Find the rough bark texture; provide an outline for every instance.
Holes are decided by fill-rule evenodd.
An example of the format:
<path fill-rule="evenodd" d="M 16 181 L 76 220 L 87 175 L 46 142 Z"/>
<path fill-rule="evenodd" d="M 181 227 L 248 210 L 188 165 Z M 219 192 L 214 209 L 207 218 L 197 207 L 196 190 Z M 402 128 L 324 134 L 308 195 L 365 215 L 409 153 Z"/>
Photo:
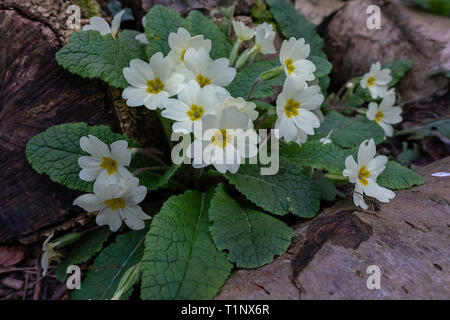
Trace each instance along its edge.
<path fill-rule="evenodd" d="M 386 62 L 401 59 L 411 59 L 413 63 L 413 68 L 401 82 L 397 89 L 404 100 L 422 99 L 434 95 L 442 95 L 448 91 L 449 79 L 442 75 L 434 74 L 439 70 L 450 70 L 450 19 L 410 8 L 404 5 L 404 1 L 365 0 L 349 1 L 334 14 L 330 17 L 324 33 L 325 52 L 334 66 L 331 74 L 332 82 L 335 87 L 342 85 L 352 77 L 361 75 L 367 72 L 374 61 Z M 381 10 L 381 29 L 368 29 L 365 22 L 369 16 L 366 12 L 367 6 L 377 4 Z M 303 12 L 302 5 L 298 5 L 299 10 Z M 305 0 L 297 2 L 309 2 Z"/>
<path fill-rule="evenodd" d="M 347 201 L 342 201 L 321 213 L 317 218 L 294 227 L 295 235 L 292 245 L 285 254 L 277 258 L 270 264 L 254 270 L 239 270 L 233 273 L 216 299 L 422 299 L 450 299 L 450 262 L 448 258 L 450 235 L 448 220 L 450 212 L 450 177 L 432 177 L 432 172 L 447 171 L 450 166 L 450 156 L 421 169 L 420 174 L 427 180 L 424 185 L 397 192 L 396 197 L 390 204 L 382 204 L 376 216 L 354 210 L 353 204 Z M 365 284 L 369 276 L 366 272 L 369 265 L 378 265 L 381 270 L 381 290 L 369 290 Z"/>
<path fill-rule="evenodd" d="M 111 113 L 104 85 L 97 81 L 89 80 L 73 75 L 59 67 L 53 57 L 63 44 L 65 36 L 60 33 L 58 27 L 38 12 L 20 6 L 3 3 L 0 7 L 0 70 L 0 188 L 0 243 L 12 238 L 20 237 L 50 225 L 63 221 L 73 209 L 72 202 L 77 193 L 50 181 L 47 176 L 37 174 L 28 163 L 25 157 L 25 147 L 30 138 L 55 124 L 84 121 L 90 124 L 110 124 L 114 130 L 118 128 Z"/>

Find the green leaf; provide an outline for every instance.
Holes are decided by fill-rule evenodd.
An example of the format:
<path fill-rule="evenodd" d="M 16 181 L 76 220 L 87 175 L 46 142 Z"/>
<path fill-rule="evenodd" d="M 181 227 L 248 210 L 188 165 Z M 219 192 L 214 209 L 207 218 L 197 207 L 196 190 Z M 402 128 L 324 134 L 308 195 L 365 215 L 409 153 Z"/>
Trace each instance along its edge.
<path fill-rule="evenodd" d="M 232 265 L 226 261 L 226 253 L 218 251 L 209 233 L 208 211 L 211 194 L 201 194 L 196 191 L 188 191 L 182 195 L 173 196 L 166 201 L 161 210 L 154 218 L 149 232 L 146 236 L 144 255 L 142 261 L 142 278 L 141 295 L 142 299 L 210 299 L 215 296 L 229 275 Z"/>
<path fill-rule="evenodd" d="M 128 48 L 128 49 L 132 54 L 135 59 L 147 60 L 147 57 L 145 51 L 146 46 L 134 38 L 139 34 L 141 34 L 137 31 L 133 30 L 124 30 L 118 34 L 118 40 L 125 44 Z"/>
<path fill-rule="evenodd" d="M 265 210 L 278 215 L 284 215 L 290 212 L 298 216 L 310 218 L 315 216 L 319 209 L 319 194 L 313 182 L 301 172 L 302 168 L 293 163 L 280 159 L 280 168 L 277 174 L 273 175 L 261 175 L 259 166 L 252 164 L 241 165 L 238 172 L 234 174 L 228 173 L 225 176 L 246 198 Z"/>
<path fill-rule="evenodd" d="M 332 111 L 326 116 L 324 121 L 317 130 L 314 138 L 317 139 L 324 137 L 333 129 L 331 140 L 336 144 L 342 147 L 349 148 L 359 145 L 363 140 L 373 138 L 376 144 L 384 140 L 384 131 L 378 126 L 376 122 L 365 119 L 355 119 L 344 116 L 336 111 Z"/>
<path fill-rule="evenodd" d="M 48 175 L 52 181 L 57 182 L 69 188 L 83 191 L 92 192 L 93 182 L 88 182 L 84 181 L 79 178 L 79 173 L 81 169 L 78 164 L 78 158 L 87 154 L 81 150 L 79 142 L 82 136 L 93 135 L 108 145 L 118 140 L 127 140 L 130 147 L 137 147 L 138 144 L 124 135 L 111 132 L 110 128 L 104 125 L 94 126 L 89 126 L 85 123 L 69 123 L 54 126 L 35 136 L 29 141 L 26 147 L 26 155 L 29 162 L 36 171 L 40 174 L 44 173 Z"/>
<path fill-rule="evenodd" d="M 247 98 L 250 89 L 255 81 L 261 73 L 279 65 L 277 59 L 272 61 L 259 61 L 255 62 L 250 66 L 246 66 L 239 69 L 234 80 L 227 88 L 230 93 L 233 97 L 240 97 Z M 286 76 L 283 74 L 268 81 L 261 81 L 258 83 L 253 91 L 251 99 L 261 98 L 271 97 L 274 93 L 273 87 L 279 85 L 283 85 Z"/>
<path fill-rule="evenodd" d="M 221 183 L 215 190 L 215 193 L 211 201 L 209 212 L 209 219 L 214 222 L 210 228 L 211 234 L 219 250 L 228 250 L 228 260 L 235 263 L 237 267 L 246 268 L 255 268 L 271 262 L 274 256 L 283 254 L 290 245 L 293 232 L 286 224 L 264 213 L 247 208 L 243 208 L 239 204 L 226 194 L 225 189 Z"/>
<path fill-rule="evenodd" d="M 338 195 L 339 196 L 345 199 L 345 194 L 338 190 L 332 181 L 324 177 L 320 177 L 316 179 L 314 179 L 314 182 L 318 190 L 320 195 L 320 199 L 322 199 L 328 201 L 334 201 Z"/>
<path fill-rule="evenodd" d="M 111 299 L 123 275 L 130 267 L 135 265 L 141 260 L 143 252 L 143 242 L 148 228 L 137 231 L 131 231 L 117 236 L 114 242 L 102 251 L 96 259 L 81 284 L 81 289 L 74 290 L 71 295 L 71 299 L 76 300 L 89 300 L 87 299 L 98 300 Z M 130 291 L 122 297 L 122 300 L 128 299 Z"/>
<path fill-rule="evenodd" d="M 90 31 L 79 31 L 72 34 L 69 39 L 69 43 L 59 50 L 55 56 L 58 63 L 64 68 L 71 72 L 79 75 L 85 78 L 100 78 L 115 87 L 124 88 L 129 85 L 123 75 L 123 68 L 129 66 L 129 62 L 135 57 L 126 44 L 120 41 L 113 39 L 110 33 L 102 37 L 98 31 L 88 30 Z"/>
<path fill-rule="evenodd" d="M 311 60 L 316 66 L 316 70 L 313 74 L 318 78 L 324 77 L 330 73 L 332 68 L 332 65 L 326 58 L 318 56 L 309 56 L 307 59 Z"/>
<path fill-rule="evenodd" d="M 167 7 L 160 5 L 156 5 L 146 14 L 145 23 L 146 21 L 145 32 L 149 43 L 147 47 L 147 54 L 150 58 L 155 53 L 160 51 L 166 56 L 170 50 L 168 43 L 168 38 L 171 31 L 176 33 L 179 26 L 189 30 L 188 23 L 177 12 Z"/>
<path fill-rule="evenodd" d="M 362 105 L 366 102 L 372 101 L 373 100 L 371 96 L 369 90 L 365 89 L 358 85 L 359 86 L 355 89 L 354 93 L 346 98 L 346 105 L 352 107 L 358 107 Z"/>
<path fill-rule="evenodd" d="M 293 142 L 285 145 L 280 151 L 280 156 L 286 158 L 290 161 L 302 166 L 313 166 L 318 169 L 325 169 L 332 172 L 342 172 L 345 168 L 345 159 L 337 146 L 331 143 L 323 145 L 319 140 L 309 140 L 300 146 L 296 143 Z"/>
<path fill-rule="evenodd" d="M 311 55 L 318 56 L 324 56 L 322 50 L 323 44 L 323 40 L 316 31 L 316 26 L 308 21 L 304 16 L 296 11 L 293 4 L 285 0 L 266 0 L 266 3 L 270 6 L 270 11 L 277 22 L 284 37 L 288 39 L 291 37 L 300 38 L 304 38 L 306 42 L 311 45 Z"/>
<path fill-rule="evenodd" d="M 225 33 L 210 19 L 205 16 L 200 12 L 196 10 L 192 10 L 187 17 L 186 20 L 190 25 L 189 30 L 192 36 L 195 35 L 204 35 L 204 39 L 209 39 L 212 41 L 212 45 L 210 54 L 211 58 L 215 59 L 222 58 L 228 58 L 232 47 Z"/>
<path fill-rule="evenodd" d="M 420 140 L 427 136 L 433 136 L 433 130 L 438 130 L 442 134 L 448 138 L 450 138 L 450 119 L 444 118 L 445 119 L 440 119 L 423 122 L 422 125 L 403 130 L 399 131 L 400 132 L 395 133 L 395 136 L 409 135 L 409 139 Z"/>
<path fill-rule="evenodd" d="M 211 39 L 212 45 L 210 54 L 213 59 L 228 57 L 231 48 L 231 44 L 226 36 L 212 20 L 204 16 L 201 12 L 194 10 L 190 12 L 186 19 L 182 18 L 177 12 L 167 7 L 159 5 L 155 5 L 146 15 L 146 33 L 149 43 L 147 50 L 147 55 L 151 57 L 154 53 L 162 51 L 165 56 L 170 50 L 168 43 L 168 37 L 171 32 L 177 32 L 178 28 L 182 27 L 189 31 L 192 35 L 204 35 L 205 39 Z"/>
<path fill-rule="evenodd" d="M 68 266 L 75 264 L 79 264 L 88 261 L 91 257 L 102 249 L 104 243 L 108 238 L 112 234 L 108 227 L 103 227 L 99 229 L 92 231 L 85 235 L 79 240 L 74 244 L 69 253 L 65 259 L 58 267 L 55 272 L 55 276 L 62 282 L 64 282 L 67 276 L 66 271 Z"/>
<path fill-rule="evenodd" d="M 149 191 L 158 190 L 156 189 L 162 188 L 168 185 L 170 178 L 173 176 L 180 166 L 181 165 L 173 164 L 162 174 L 147 170 L 137 175 L 140 181 L 140 184 L 145 186 Z"/>
<path fill-rule="evenodd" d="M 401 189 L 409 188 L 414 185 L 420 185 L 425 182 L 423 178 L 419 175 L 411 170 L 405 167 L 394 161 L 388 161 L 386 165 L 386 169 L 382 173 L 377 179 L 377 183 L 381 186 L 394 190 Z"/>
<path fill-rule="evenodd" d="M 383 64 L 382 68 L 387 68 L 391 69 L 391 72 L 392 80 L 388 85 L 389 88 L 393 87 L 409 70 L 412 66 L 412 61 L 410 60 L 398 60 Z"/>

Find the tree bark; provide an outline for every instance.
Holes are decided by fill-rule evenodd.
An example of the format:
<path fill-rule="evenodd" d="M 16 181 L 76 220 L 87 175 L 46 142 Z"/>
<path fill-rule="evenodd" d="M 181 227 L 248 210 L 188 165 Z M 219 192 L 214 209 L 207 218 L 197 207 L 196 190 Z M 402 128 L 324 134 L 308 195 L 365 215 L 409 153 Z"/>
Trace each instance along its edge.
<path fill-rule="evenodd" d="M 63 23 L 56 25 L 47 17 L 42 16 L 35 7 L 25 7 L 11 3 L 1 3 L 0 8 L 0 78 L 0 187 L 0 243 L 27 235 L 38 230 L 63 221 L 73 213 L 72 201 L 79 194 L 50 181 L 47 176 L 37 174 L 28 163 L 25 156 L 25 146 L 32 137 L 53 125 L 70 122 L 86 122 L 90 124 L 108 124 L 116 131 L 119 127 L 113 115 L 106 88 L 100 81 L 84 79 L 68 72 L 57 65 L 54 56 L 64 43 L 67 31 Z"/>
<path fill-rule="evenodd" d="M 371 64 L 377 61 L 388 62 L 393 60 L 408 59 L 413 60 L 413 67 L 404 79 L 397 85 L 397 91 L 404 101 L 422 99 L 436 95 L 441 96 L 448 92 L 449 84 L 449 79 L 438 71 L 450 70 L 450 19 L 411 8 L 405 5 L 404 1 L 398 0 L 391 1 L 379 0 L 359 0 L 357 1 L 349 1 L 326 20 L 324 34 L 325 52 L 333 65 L 331 77 L 334 88 L 342 86 L 348 80 L 353 77 L 362 75 L 369 71 Z M 373 4 L 378 5 L 381 10 L 381 29 L 369 29 L 366 24 L 370 14 L 366 13 L 368 6 Z M 297 5 L 301 12 L 302 5 Z M 306 0 L 301 0 L 297 2 L 309 2 Z"/>

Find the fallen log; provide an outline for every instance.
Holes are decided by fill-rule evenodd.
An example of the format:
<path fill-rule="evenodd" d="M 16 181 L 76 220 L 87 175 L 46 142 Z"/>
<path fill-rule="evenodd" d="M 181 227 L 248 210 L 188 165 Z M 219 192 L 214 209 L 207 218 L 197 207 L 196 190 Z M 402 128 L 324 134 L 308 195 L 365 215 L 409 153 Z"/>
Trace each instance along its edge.
<path fill-rule="evenodd" d="M 450 299 L 450 262 L 448 258 L 448 245 L 450 241 L 448 218 L 450 211 L 450 177 L 435 177 L 430 174 L 441 171 L 447 171 L 450 166 L 450 156 L 420 169 L 419 173 L 427 180 L 424 185 L 397 192 L 395 199 L 390 204 L 380 204 L 380 210 L 375 215 L 357 211 L 350 201 L 341 201 L 319 214 L 316 218 L 293 227 L 295 235 L 291 246 L 284 255 L 278 257 L 270 264 L 254 270 L 239 270 L 234 272 L 223 287 L 216 299 L 395 299 Z M 367 283 L 373 272 L 369 266 L 377 266 L 380 271 L 380 289 L 369 289 Z"/>
<path fill-rule="evenodd" d="M 0 72 L 0 187 L 0 243 L 27 235 L 45 227 L 56 224 L 68 218 L 73 212 L 72 202 L 78 193 L 51 182 L 47 176 L 37 174 L 28 163 L 25 156 L 25 147 L 30 138 L 53 125 L 68 122 L 86 122 L 90 124 L 108 124 L 116 131 L 119 127 L 112 112 L 111 105 L 105 86 L 99 81 L 85 79 L 69 73 L 57 65 L 54 56 L 64 43 L 66 30 L 63 22 L 58 26 L 50 23 L 48 18 L 23 6 L 11 3 L 1 3 L 0 8 Z"/>

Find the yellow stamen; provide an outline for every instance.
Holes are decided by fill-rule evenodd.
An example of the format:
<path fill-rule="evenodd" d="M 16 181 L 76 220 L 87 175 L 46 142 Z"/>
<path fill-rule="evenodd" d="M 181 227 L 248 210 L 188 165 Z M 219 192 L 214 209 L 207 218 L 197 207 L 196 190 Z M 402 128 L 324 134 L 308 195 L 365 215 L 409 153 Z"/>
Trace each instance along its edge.
<path fill-rule="evenodd" d="M 107 205 L 108 205 L 111 210 L 116 210 L 120 208 L 122 209 L 125 208 L 125 201 L 121 198 L 114 198 L 103 201 Z"/>
<path fill-rule="evenodd" d="M 368 86 L 373 86 L 375 83 L 375 78 L 373 77 L 369 77 L 368 80 Z"/>
<path fill-rule="evenodd" d="M 180 58 L 182 62 L 184 62 L 184 58 L 186 51 L 186 50 L 185 48 L 182 52 L 181 57 Z"/>
<path fill-rule="evenodd" d="M 358 174 L 358 178 L 361 184 L 365 186 L 368 185 L 368 180 L 367 180 L 370 176 L 370 171 L 367 170 L 365 166 L 363 166 L 359 169 Z"/>
<path fill-rule="evenodd" d="M 187 115 L 188 115 L 191 121 L 196 121 L 200 119 L 203 115 L 204 113 L 204 109 L 200 106 L 194 104 L 190 106 L 190 110 L 188 112 L 187 110 Z"/>
<path fill-rule="evenodd" d="M 375 115 L 376 116 L 374 118 L 376 122 L 380 122 L 384 116 L 384 115 L 382 111 L 378 111 Z"/>
<path fill-rule="evenodd" d="M 155 78 L 157 79 L 147 81 L 147 92 L 152 94 L 156 94 L 160 92 L 164 89 L 164 85 L 160 79 L 159 78 Z"/>
<path fill-rule="evenodd" d="M 101 162 L 100 167 L 107 170 L 108 175 L 111 175 L 118 171 L 118 166 L 116 160 L 112 158 L 107 157 L 103 157 Z"/>
<path fill-rule="evenodd" d="M 222 147 L 220 148 L 225 148 L 227 144 L 228 143 L 232 143 L 233 139 L 233 137 L 232 136 L 227 134 L 226 131 L 226 129 L 219 129 L 221 130 L 217 130 L 213 137 L 211 139 L 211 143 L 215 146 Z"/>
<path fill-rule="evenodd" d="M 202 76 L 204 75 L 198 74 L 196 78 L 196 80 L 202 88 L 207 85 L 211 84 L 211 80 L 209 78 Z"/>
<path fill-rule="evenodd" d="M 293 116 L 297 116 L 299 114 L 298 109 L 299 109 L 301 104 L 292 98 L 290 99 L 289 99 L 285 105 L 285 106 L 284 110 L 287 117 L 289 118 Z"/>
<path fill-rule="evenodd" d="M 295 68 L 293 65 L 293 63 L 292 59 L 286 59 L 285 62 L 286 67 L 288 71 L 289 76 L 292 72 L 294 72 Z"/>

